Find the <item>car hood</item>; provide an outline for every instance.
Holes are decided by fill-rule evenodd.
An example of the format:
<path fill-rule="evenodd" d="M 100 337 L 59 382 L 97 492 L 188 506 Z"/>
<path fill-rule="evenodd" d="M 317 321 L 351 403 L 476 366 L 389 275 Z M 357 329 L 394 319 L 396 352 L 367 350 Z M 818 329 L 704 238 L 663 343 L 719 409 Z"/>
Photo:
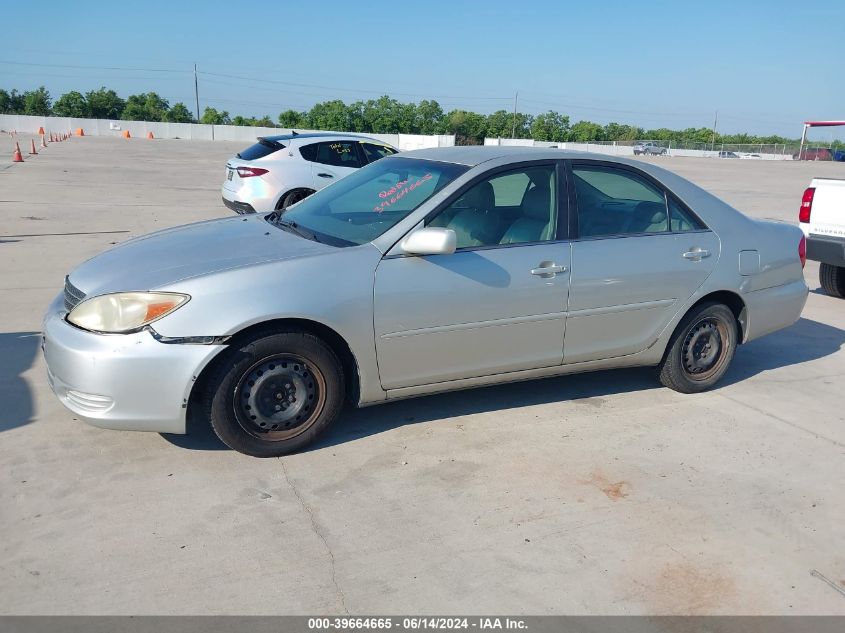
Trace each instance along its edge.
<path fill-rule="evenodd" d="M 88 296 L 112 292 L 149 290 L 167 286 L 186 279 L 241 267 L 335 251 L 333 247 L 311 241 L 271 225 L 260 216 L 250 216 L 219 219 L 168 229 L 128 241 L 83 263 L 69 275 L 72 284 Z"/>

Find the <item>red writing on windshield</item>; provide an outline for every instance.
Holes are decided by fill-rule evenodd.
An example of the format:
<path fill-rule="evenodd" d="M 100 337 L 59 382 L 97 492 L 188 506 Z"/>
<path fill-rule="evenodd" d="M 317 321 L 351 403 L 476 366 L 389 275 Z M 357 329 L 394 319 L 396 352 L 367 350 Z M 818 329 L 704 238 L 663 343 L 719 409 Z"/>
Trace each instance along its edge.
<path fill-rule="evenodd" d="M 407 184 L 410 180 L 406 179 L 398 182 L 389 189 L 382 191 L 378 194 L 383 201 L 374 207 L 375 212 L 380 213 L 390 206 L 421 185 L 432 178 L 432 174 L 428 173 L 409 185 Z"/>

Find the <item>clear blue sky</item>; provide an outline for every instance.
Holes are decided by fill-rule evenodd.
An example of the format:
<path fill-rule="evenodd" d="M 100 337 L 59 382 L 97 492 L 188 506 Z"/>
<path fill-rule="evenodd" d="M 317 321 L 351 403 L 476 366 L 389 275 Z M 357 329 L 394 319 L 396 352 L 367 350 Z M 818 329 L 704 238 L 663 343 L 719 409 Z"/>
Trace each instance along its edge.
<path fill-rule="evenodd" d="M 513 107 L 513 94 L 519 90 L 519 111 L 535 113 L 554 108 L 575 120 L 614 121 L 650 127 L 711 127 L 717 109 L 719 132 L 777 133 L 796 138 L 805 119 L 845 119 L 845 0 L 700 1 L 597 0 L 585 1 L 514 0 L 397 2 L 313 0 L 299 2 L 251 0 L 105 2 L 94 0 L 12 0 L 4 3 L 0 52 L 0 88 L 26 90 L 44 84 L 55 98 L 72 89 L 84 91 L 106 85 L 122 95 L 155 90 L 172 103 L 181 101 L 194 111 L 192 64 L 198 64 L 200 104 L 247 116 L 268 114 L 274 119 L 283 108 L 307 109 L 315 102 L 339 97 L 347 102 L 389 94 L 402 101 L 436 98 L 446 110 L 458 107 L 485 113 Z M 837 132 L 815 130 L 812 138 L 823 140 Z M 56 65 L 118 68 L 63 68 Z"/>

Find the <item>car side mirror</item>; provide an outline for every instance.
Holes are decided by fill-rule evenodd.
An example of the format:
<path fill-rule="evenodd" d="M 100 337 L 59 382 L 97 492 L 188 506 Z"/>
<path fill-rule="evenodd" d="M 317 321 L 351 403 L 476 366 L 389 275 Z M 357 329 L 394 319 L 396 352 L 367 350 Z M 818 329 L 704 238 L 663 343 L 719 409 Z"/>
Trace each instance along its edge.
<path fill-rule="evenodd" d="M 400 243 L 400 247 L 404 253 L 414 255 L 446 255 L 454 253 L 456 249 L 456 235 L 454 230 L 437 227 L 429 227 L 416 230 L 410 234 Z"/>

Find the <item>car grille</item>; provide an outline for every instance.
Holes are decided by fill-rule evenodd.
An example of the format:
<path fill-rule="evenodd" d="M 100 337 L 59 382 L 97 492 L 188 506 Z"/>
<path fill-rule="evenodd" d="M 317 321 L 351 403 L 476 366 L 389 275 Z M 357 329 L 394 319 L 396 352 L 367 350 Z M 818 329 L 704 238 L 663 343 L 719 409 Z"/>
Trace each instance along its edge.
<path fill-rule="evenodd" d="M 64 296 L 64 303 L 65 309 L 69 312 L 79 304 L 83 299 L 84 301 L 86 294 L 77 288 L 70 282 L 69 277 L 65 277 Z"/>

